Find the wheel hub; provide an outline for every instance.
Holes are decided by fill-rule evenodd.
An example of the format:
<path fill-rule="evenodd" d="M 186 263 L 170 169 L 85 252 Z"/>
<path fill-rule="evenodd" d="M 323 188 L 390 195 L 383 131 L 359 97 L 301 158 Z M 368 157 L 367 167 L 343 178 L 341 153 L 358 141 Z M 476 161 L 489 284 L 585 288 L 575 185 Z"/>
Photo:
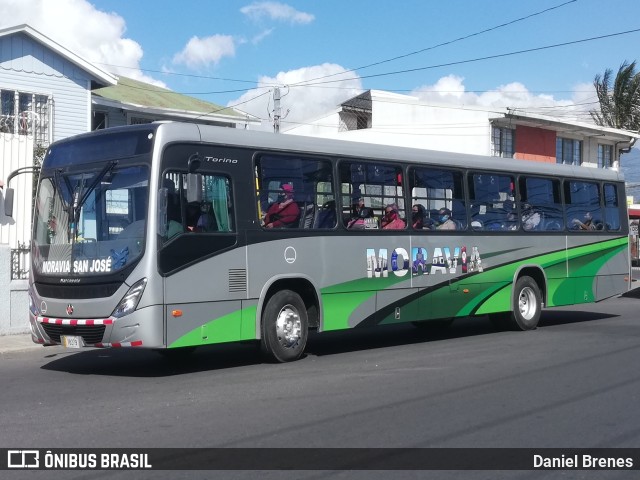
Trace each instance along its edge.
<path fill-rule="evenodd" d="M 534 291 L 529 287 L 524 287 L 520 293 L 519 298 L 519 310 L 521 315 L 524 319 L 529 320 L 533 318 L 536 312 L 536 304 Z"/>
<path fill-rule="evenodd" d="M 301 321 L 297 309 L 291 305 L 287 305 L 281 309 L 276 320 L 276 333 L 280 344 L 287 348 L 290 348 L 296 345 L 299 341 L 301 337 Z"/>

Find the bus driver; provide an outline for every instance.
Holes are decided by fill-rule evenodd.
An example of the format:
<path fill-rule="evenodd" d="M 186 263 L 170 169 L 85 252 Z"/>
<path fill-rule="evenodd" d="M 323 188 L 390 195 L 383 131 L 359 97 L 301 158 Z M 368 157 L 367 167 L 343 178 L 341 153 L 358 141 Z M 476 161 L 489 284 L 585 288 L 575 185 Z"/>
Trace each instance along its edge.
<path fill-rule="evenodd" d="M 293 186 L 289 184 L 282 184 L 280 193 L 278 197 L 278 201 L 270 206 L 265 216 L 264 223 L 264 228 L 279 228 L 295 226 L 300 214 L 300 209 L 293 199 L 294 193 Z"/>

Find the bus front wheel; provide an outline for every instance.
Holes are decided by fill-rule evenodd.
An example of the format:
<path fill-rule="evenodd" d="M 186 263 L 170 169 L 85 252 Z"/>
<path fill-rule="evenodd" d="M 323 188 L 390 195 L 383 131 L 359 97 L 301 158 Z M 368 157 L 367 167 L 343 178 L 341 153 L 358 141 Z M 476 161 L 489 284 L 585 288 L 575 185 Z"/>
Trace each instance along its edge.
<path fill-rule="evenodd" d="M 308 337 L 308 321 L 306 308 L 300 296 L 295 292 L 288 290 L 283 290 L 274 294 L 267 302 L 262 316 L 261 351 L 277 362 L 286 362 L 296 360 L 302 356 Z"/>
<path fill-rule="evenodd" d="M 524 330 L 532 330 L 536 328 L 540 319 L 542 303 L 542 298 L 538 284 L 531 277 L 523 276 L 516 281 L 513 299 L 512 312 L 493 314 L 490 318 L 493 324 L 500 329 Z"/>

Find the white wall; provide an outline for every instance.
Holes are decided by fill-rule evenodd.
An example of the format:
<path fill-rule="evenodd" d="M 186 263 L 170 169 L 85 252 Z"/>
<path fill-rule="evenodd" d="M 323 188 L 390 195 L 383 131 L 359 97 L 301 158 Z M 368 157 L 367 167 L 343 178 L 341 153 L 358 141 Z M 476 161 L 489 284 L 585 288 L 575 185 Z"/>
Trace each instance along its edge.
<path fill-rule="evenodd" d="M 444 151 L 490 155 L 491 126 L 489 122 L 490 114 L 485 111 L 470 109 L 451 108 L 421 104 L 414 97 L 379 95 L 372 94 L 372 127 L 360 130 L 339 131 L 339 110 L 306 122 L 302 125 L 286 129 L 282 133 L 315 136 L 380 144 L 403 146 Z"/>
<path fill-rule="evenodd" d="M 30 230 L 32 219 L 32 185 L 33 177 L 31 173 L 16 175 L 9 185 L 5 185 L 5 191 L 0 191 L 0 244 L 7 244 L 12 248 L 16 248 L 19 243 L 28 243 L 30 235 Z M 0 179 L 6 181 L 10 173 L 19 168 L 33 165 L 33 137 L 29 136 L 0 133 Z M 5 192 L 8 187 L 14 188 L 14 196 L 13 217 L 7 217 L 4 213 L 4 198 Z"/>
<path fill-rule="evenodd" d="M 28 333 L 30 331 L 28 317 L 29 312 L 26 280 L 16 281 L 10 281 L 10 247 L 7 245 L 0 245 L 0 335 Z"/>

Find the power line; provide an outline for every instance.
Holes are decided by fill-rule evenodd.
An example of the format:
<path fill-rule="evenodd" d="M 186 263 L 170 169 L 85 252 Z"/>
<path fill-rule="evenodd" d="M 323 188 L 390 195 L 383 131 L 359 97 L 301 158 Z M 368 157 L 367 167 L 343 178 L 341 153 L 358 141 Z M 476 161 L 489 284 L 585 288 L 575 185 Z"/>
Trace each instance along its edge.
<path fill-rule="evenodd" d="M 254 80 L 236 79 L 202 75 L 190 74 L 174 72 L 170 72 L 161 70 L 145 69 L 137 67 L 124 66 L 98 62 L 93 62 L 97 65 L 103 65 L 107 67 L 129 69 L 137 71 L 139 70 L 145 72 L 155 73 L 159 73 L 165 75 L 170 75 L 201 79 L 214 80 L 243 83 L 250 83 L 254 84 L 257 82 Z"/>
<path fill-rule="evenodd" d="M 375 74 L 347 79 L 334 80 L 330 80 L 314 83 L 305 83 L 299 82 L 288 86 L 298 88 L 302 87 L 306 88 L 324 86 L 331 83 L 344 82 L 351 80 L 357 80 L 409 73 L 431 69 L 476 62 L 516 55 L 571 45 L 609 38 L 639 32 L 640 28 L 631 30 L 571 41 L 566 42 L 510 52 L 475 58 L 409 69 Z M 210 94 L 219 93 L 227 93 L 224 91 L 218 92 L 209 92 Z M 201 77 L 202 78 L 221 79 L 217 77 Z M 178 93 L 180 92 L 167 91 L 167 93 Z M 350 72 L 349 71 L 339 73 L 341 74 Z M 255 87 L 258 88 L 270 88 L 268 87 Z M 345 90 L 349 87 L 341 87 Z M 232 80 L 236 82 L 242 80 Z M 244 81 L 250 83 L 256 83 L 254 82 Z M 145 88 L 137 87 L 143 90 Z"/>
<path fill-rule="evenodd" d="M 582 43 L 634 33 L 640 32 L 640 28 L 631 30 L 593 37 L 544 46 L 487 56 L 427 66 L 376 74 L 367 75 L 354 78 L 338 80 L 330 80 L 310 85 L 314 85 L 339 82 L 353 80 L 358 80 L 394 75 L 444 67 L 500 58 L 550 49 L 555 48 Z M 309 85 L 302 85 L 292 84 L 296 87 L 301 86 L 305 87 Z"/>
<path fill-rule="evenodd" d="M 341 72 L 299 82 L 296 85 L 331 77 L 387 63 L 458 42 L 496 30 L 560 8 L 578 0 L 570 0 L 563 3 L 507 22 L 448 41 L 408 53 Z M 94 64 L 110 67 L 137 70 L 152 73 L 159 73 L 165 75 L 173 75 L 194 78 L 256 84 L 255 80 L 236 79 L 174 72 L 170 72 L 162 70 L 147 69 L 96 62 Z M 236 91 L 232 90 L 231 91 L 209 92 L 210 93 L 232 93 Z M 203 93 L 190 93 L 193 94 L 205 94 Z"/>
<path fill-rule="evenodd" d="M 225 107 L 220 108 L 200 115 L 194 118 L 194 119 L 198 119 L 224 110 L 237 108 L 235 107 L 248 103 L 261 97 L 272 92 L 269 90 L 267 91 L 262 93 L 247 100 Z"/>
<path fill-rule="evenodd" d="M 562 7 L 577 1 L 578 0 L 571 0 L 566 2 L 520 18 L 507 22 L 464 36 L 448 41 L 405 54 L 400 55 L 392 58 L 380 61 L 363 66 L 350 69 L 344 72 L 336 73 L 301 82 L 293 85 L 297 86 L 307 82 L 311 82 L 328 78 L 346 73 L 354 72 L 357 70 L 361 70 L 411 56 L 461 41 L 493 31 L 528 19 Z"/>

